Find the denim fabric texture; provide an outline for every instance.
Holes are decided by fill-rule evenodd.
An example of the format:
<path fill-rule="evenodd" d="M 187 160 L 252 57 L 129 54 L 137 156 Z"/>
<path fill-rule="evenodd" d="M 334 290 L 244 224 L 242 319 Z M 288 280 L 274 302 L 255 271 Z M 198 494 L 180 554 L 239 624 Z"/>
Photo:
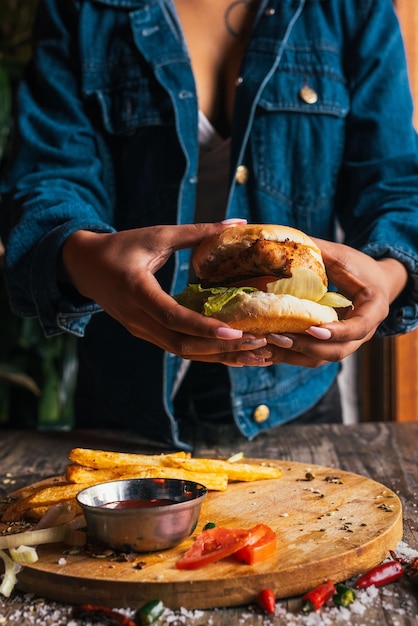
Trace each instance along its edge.
<path fill-rule="evenodd" d="M 67 331 L 80 336 L 80 366 L 81 386 L 78 419 L 129 428 L 181 445 L 171 400 L 182 359 L 132 336 L 90 301 L 62 291 L 56 274 L 60 250 L 67 237 L 81 228 L 104 233 L 158 224 L 193 223 L 198 164 L 197 97 L 188 53 L 172 0 L 42 0 L 35 26 L 36 49 L 19 91 L 16 154 L 2 182 L 1 235 L 6 244 L 6 279 L 13 310 L 20 316 L 37 316 L 47 336 Z M 418 319 L 418 140 L 411 124 L 413 110 L 402 39 L 391 0 L 261 0 L 237 89 L 232 131 L 231 182 L 226 217 L 242 217 L 254 222 L 290 224 L 316 237 L 335 239 L 338 222 L 345 235 L 345 242 L 376 258 L 393 257 L 405 264 L 410 276 L 408 288 L 395 303 L 378 333 L 389 335 L 413 330 Z M 315 405 L 335 380 L 339 364 L 331 364 L 312 370 L 285 365 L 262 368 L 230 368 L 231 400 L 235 422 L 246 438 L 293 419 Z M 190 250 L 181 251 L 156 275 L 165 291 L 180 293 L 188 280 Z M 253 421 L 253 411 L 258 404 L 268 404 L 271 416 L 263 423 Z M 242 164 L 248 169 L 248 182 L 239 185 L 233 173 Z M 300 93 L 305 86 L 315 91 L 317 99 L 308 103 Z M 137 384 L 129 384 L 135 371 Z"/>

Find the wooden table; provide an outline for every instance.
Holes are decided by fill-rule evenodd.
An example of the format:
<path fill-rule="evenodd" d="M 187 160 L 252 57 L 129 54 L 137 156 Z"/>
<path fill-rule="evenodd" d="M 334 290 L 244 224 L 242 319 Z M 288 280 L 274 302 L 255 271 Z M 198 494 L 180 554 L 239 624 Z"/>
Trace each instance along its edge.
<path fill-rule="evenodd" d="M 384 423 L 374 422 L 351 425 L 285 426 L 250 442 L 242 439 L 219 446 L 201 445 L 194 452 L 194 456 L 213 456 L 228 457 L 232 452 L 243 451 L 246 457 L 279 459 L 342 469 L 376 480 L 393 490 L 402 501 L 404 530 L 403 545 L 418 552 L 418 423 Z M 277 602 L 276 616 L 268 616 L 251 607 L 243 607 L 198 611 L 169 611 L 160 624 L 204 626 L 230 626 L 234 624 L 264 626 L 273 625 L 334 624 L 410 626 L 418 624 L 418 594 L 406 579 L 378 590 L 376 597 L 361 601 L 357 612 L 344 613 L 334 608 L 325 610 L 319 615 L 303 615 L 300 609 L 300 597 Z M 1 430 L 0 435 L 0 497 L 28 484 L 64 472 L 67 462 L 66 453 L 73 447 L 90 447 L 132 452 L 163 452 L 130 434 L 95 431 L 51 432 L 36 432 Z M 17 623 L 21 626 L 38 623 L 48 626 L 70 623 L 75 626 L 84 622 L 71 619 L 71 607 L 15 592 L 9 600 L 0 597 L 0 625 Z"/>

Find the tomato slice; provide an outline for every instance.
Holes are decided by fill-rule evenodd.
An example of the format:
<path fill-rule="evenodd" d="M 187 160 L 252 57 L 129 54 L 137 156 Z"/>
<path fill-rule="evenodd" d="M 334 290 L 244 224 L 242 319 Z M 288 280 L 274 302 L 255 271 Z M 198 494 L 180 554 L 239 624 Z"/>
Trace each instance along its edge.
<path fill-rule="evenodd" d="M 192 546 L 175 564 L 177 569 L 195 569 L 220 560 L 231 555 L 244 546 L 250 537 L 250 531 L 242 529 L 229 529 L 221 527 L 216 527 L 200 532 Z"/>
<path fill-rule="evenodd" d="M 239 560 L 250 565 L 254 565 L 268 559 L 275 551 L 277 542 L 277 538 L 275 533 L 269 526 L 259 523 L 249 530 L 250 536 L 246 544 L 234 553 L 234 556 Z"/>
<path fill-rule="evenodd" d="M 231 282 L 228 286 L 241 287 L 252 287 L 264 292 L 267 291 L 267 285 L 272 282 L 275 282 L 281 278 L 273 275 L 265 275 L 263 276 L 258 276 L 239 280 Z"/>

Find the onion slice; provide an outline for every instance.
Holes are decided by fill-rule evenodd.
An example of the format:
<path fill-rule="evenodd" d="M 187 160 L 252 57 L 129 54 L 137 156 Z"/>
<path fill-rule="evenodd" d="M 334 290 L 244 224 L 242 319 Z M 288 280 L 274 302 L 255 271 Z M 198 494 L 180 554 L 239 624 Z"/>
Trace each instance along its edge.
<path fill-rule="evenodd" d="M 0 586 L 0 594 L 8 598 L 11 594 L 17 582 L 17 574 L 22 568 L 21 564 L 15 561 L 2 550 L 0 550 L 0 557 L 3 561 L 5 570 L 2 582 Z"/>
<path fill-rule="evenodd" d="M 244 452 L 241 451 L 234 454 L 227 459 L 227 462 L 232 463 L 234 463 L 240 461 L 244 458 Z"/>
<path fill-rule="evenodd" d="M 67 539 L 71 538 L 72 531 L 79 529 L 85 526 L 85 521 L 84 516 L 80 515 L 70 522 L 57 526 L 36 530 L 31 530 L 13 534 L 0 536 L 0 550 L 16 548 L 22 545 L 34 546 L 42 544 L 62 542 L 67 543 Z M 80 545 L 78 541 L 76 545 Z"/>
<path fill-rule="evenodd" d="M 319 300 L 318 304 L 329 306 L 333 308 L 344 308 L 349 307 L 353 308 L 352 302 L 347 298 L 341 294 L 336 292 L 328 292 Z"/>
<path fill-rule="evenodd" d="M 318 274 L 309 268 L 299 267 L 292 270 L 292 276 L 289 278 L 283 278 L 267 284 L 267 292 L 278 295 L 283 294 L 289 294 L 299 298 L 306 299 L 317 302 L 326 294 L 327 288 Z"/>
<path fill-rule="evenodd" d="M 31 530 L 13 534 L 0 536 L 0 550 L 5 549 L 16 548 L 22 545 L 36 546 L 36 545 L 48 543 L 54 543 L 63 541 L 67 530 L 67 524 L 38 530 Z"/>
<path fill-rule="evenodd" d="M 38 555 L 35 548 L 31 546 L 27 546 L 22 544 L 17 548 L 10 548 L 9 553 L 11 557 L 15 562 L 23 564 L 38 562 Z"/>
<path fill-rule="evenodd" d="M 65 523 L 69 522 L 75 518 L 76 514 L 75 510 L 67 503 L 58 503 L 58 504 L 51 506 L 41 518 L 38 522 L 34 528 L 34 530 L 38 530 L 54 526 L 58 526 Z"/>

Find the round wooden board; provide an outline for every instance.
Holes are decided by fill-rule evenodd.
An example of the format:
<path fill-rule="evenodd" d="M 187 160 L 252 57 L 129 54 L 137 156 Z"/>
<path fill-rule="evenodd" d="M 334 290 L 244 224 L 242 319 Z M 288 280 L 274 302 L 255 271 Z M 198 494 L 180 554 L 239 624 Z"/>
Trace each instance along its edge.
<path fill-rule="evenodd" d="M 134 568 L 134 563 L 95 558 L 83 552 L 68 555 L 68 546 L 53 544 L 38 547 L 39 561 L 25 567 L 18 576 L 20 589 L 48 599 L 75 604 L 90 603 L 116 607 L 138 607 L 150 600 L 159 598 L 170 608 L 202 609 L 253 603 L 259 589 L 271 587 L 279 599 L 303 593 L 329 577 L 336 583 L 361 573 L 383 560 L 402 538 L 402 513 L 401 502 L 394 492 L 377 482 L 345 471 L 294 462 L 267 461 L 283 469 L 283 478 L 249 483 L 231 483 L 226 492 L 210 492 L 204 504 L 198 526 L 193 536 L 174 549 L 158 553 L 141 554 L 137 560 L 146 562 L 143 569 Z M 251 567 L 237 562 L 233 557 L 194 571 L 180 571 L 175 568 L 175 562 L 192 543 L 195 536 L 208 521 L 220 526 L 249 528 L 258 522 L 270 525 L 277 532 L 278 542 L 276 554 L 263 564 Z M 313 480 L 305 480 L 307 470 L 316 476 Z"/>

